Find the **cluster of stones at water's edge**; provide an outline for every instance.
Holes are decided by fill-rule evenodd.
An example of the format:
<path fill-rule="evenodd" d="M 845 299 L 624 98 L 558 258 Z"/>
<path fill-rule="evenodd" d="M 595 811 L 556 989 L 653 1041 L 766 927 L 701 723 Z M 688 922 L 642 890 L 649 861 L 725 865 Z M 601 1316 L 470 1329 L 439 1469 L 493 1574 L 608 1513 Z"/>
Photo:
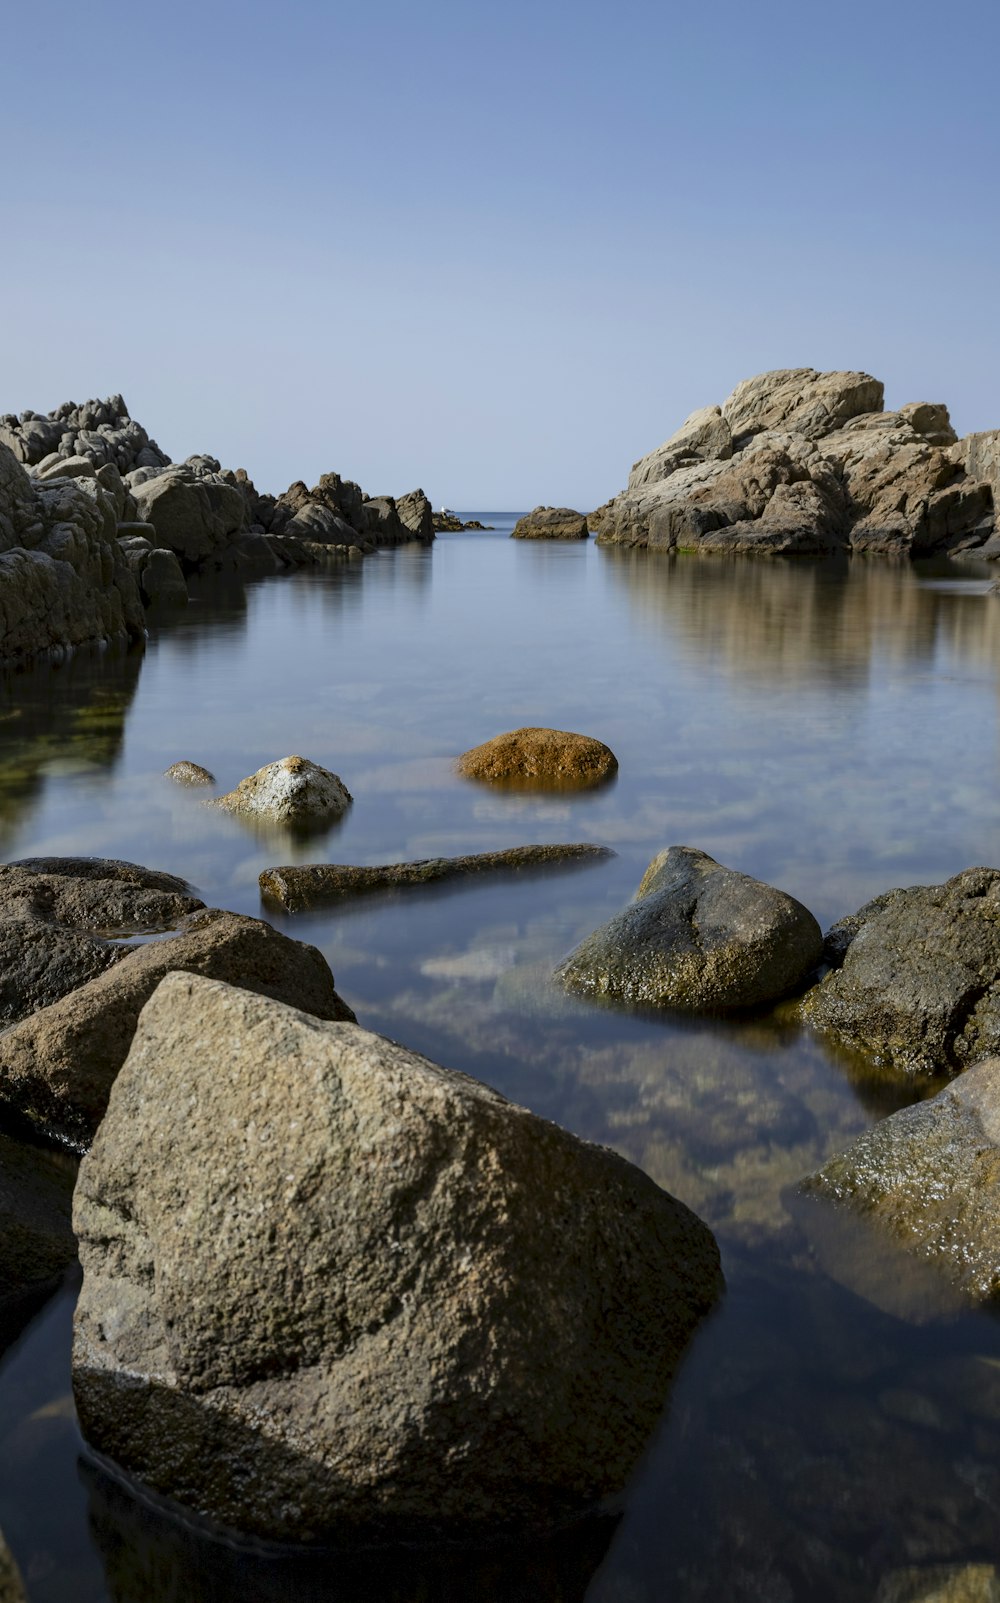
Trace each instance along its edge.
<path fill-rule="evenodd" d="M 197 572 L 227 570 L 249 577 L 276 573 L 414 540 L 429 543 L 435 535 L 432 507 L 421 489 L 400 497 L 366 496 L 357 484 L 327 473 L 311 489 L 299 480 L 278 497 L 258 493 L 244 469 L 223 470 L 217 458 L 201 454 L 174 465 L 133 418 L 120 395 L 78 406 L 67 402 L 43 418 L 32 411 L 0 417 L 0 663 L 60 652 L 86 642 L 141 639 L 148 606 L 184 604 L 188 598 L 187 577 Z"/>

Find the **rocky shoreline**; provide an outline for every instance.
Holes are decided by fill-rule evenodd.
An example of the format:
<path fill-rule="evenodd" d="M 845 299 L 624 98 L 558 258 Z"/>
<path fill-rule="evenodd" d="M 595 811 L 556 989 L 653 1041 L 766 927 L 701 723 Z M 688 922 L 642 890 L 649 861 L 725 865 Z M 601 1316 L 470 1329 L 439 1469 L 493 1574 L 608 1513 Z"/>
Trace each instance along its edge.
<path fill-rule="evenodd" d="M 0 667 L 41 655 L 59 656 L 82 643 L 143 640 L 146 608 L 186 603 L 189 576 L 207 572 L 233 572 L 247 578 L 318 565 L 410 541 L 431 542 L 436 534 L 431 505 L 421 489 L 399 497 L 366 495 L 357 484 L 328 472 L 311 489 L 298 480 L 278 497 L 259 493 L 244 469 L 223 469 L 217 458 L 199 454 L 175 465 L 130 415 L 121 395 L 104 400 L 62 404 L 44 417 L 32 411 L 0 416 Z"/>

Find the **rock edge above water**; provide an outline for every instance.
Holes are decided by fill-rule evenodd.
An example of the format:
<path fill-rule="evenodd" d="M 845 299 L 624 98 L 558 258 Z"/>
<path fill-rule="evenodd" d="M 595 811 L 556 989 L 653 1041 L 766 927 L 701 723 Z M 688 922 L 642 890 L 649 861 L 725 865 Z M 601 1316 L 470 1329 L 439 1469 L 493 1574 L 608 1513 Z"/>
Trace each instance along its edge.
<path fill-rule="evenodd" d="M 532 790 L 578 790 L 594 788 L 612 779 L 618 768 L 617 758 L 608 746 L 593 737 L 546 727 L 525 726 L 496 736 L 464 753 L 457 761 L 457 771 L 464 777 L 488 783 Z"/>
<path fill-rule="evenodd" d="M 540 870 L 595 861 L 616 855 L 610 848 L 584 843 L 524 846 L 451 858 L 435 858 L 375 866 L 335 864 L 292 865 L 266 869 L 258 876 L 262 898 L 290 912 L 387 890 L 417 888 L 447 880 L 486 873 Z"/>

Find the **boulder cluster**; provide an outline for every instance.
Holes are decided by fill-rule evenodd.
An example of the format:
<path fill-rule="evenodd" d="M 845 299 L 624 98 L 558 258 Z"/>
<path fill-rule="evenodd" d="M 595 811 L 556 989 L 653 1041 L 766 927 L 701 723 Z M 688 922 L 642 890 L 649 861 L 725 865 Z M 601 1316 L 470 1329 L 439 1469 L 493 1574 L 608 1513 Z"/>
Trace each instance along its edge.
<path fill-rule="evenodd" d="M 601 543 L 667 550 L 761 554 L 822 554 L 853 551 L 906 556 L 973 551 L 988 558 L 1000 555 L 1000 534 L 995 523 L 995 497 L 1000 496 L 1000 429 L 957 438 L 944 404 L 920 402 L 885 411 L 883 383 L 866 373 L 792 369 L 766 373 L 741 382 L 724 403 L 696 410 L 666 442 L 634 464 L 625 490 L 588 518 Z"/>
<path fill-rule="evenodd" d="M 31 411 L 0 417 L 0 664 L 40 654 L 59 654 L 83 642 L 142 639 L 146 607 L 186 603 L 190 575 L 224 568 L 249 577 L 293 569 L 412 540 L 434 539 L 433 508 L 421 489 L 401 497 L 365 495 L 358 484 L 327 473 L 310 489 L 300 480 L 278 497 L 258 493 L 244 469 L 224 470 L 217 458 L 200 454 L 175 465 L 130 415 L 120 394 L 105 400 L 63 404 L 44 417 Z"/>

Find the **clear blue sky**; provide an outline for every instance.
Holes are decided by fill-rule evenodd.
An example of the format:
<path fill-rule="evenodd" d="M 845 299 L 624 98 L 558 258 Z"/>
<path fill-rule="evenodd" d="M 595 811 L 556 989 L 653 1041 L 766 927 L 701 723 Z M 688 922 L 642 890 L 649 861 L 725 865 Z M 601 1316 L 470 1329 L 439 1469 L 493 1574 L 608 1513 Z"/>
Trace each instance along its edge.
<path fill-rule="evenodd" d="M 0 411 L 118 391 L 174 458 L 204 449 L 248 470 L 265 490 L 336 468 L 374 493 L 424 486 L 435 501 L 460 506 L 596 505 L 622 486 L 631 461 L 660 442 L 694 407 L 722 399 L 740 378 L 777 366 L 863 367 L 885 380 L 888 404 L 945 399 L 960 432 L 1000 425 L 1000 0 L 857 0 L 682 3 L 344 0 L 332 3 L 61 1 L 5 7 L 0 83 L 3 148 Z"/>

